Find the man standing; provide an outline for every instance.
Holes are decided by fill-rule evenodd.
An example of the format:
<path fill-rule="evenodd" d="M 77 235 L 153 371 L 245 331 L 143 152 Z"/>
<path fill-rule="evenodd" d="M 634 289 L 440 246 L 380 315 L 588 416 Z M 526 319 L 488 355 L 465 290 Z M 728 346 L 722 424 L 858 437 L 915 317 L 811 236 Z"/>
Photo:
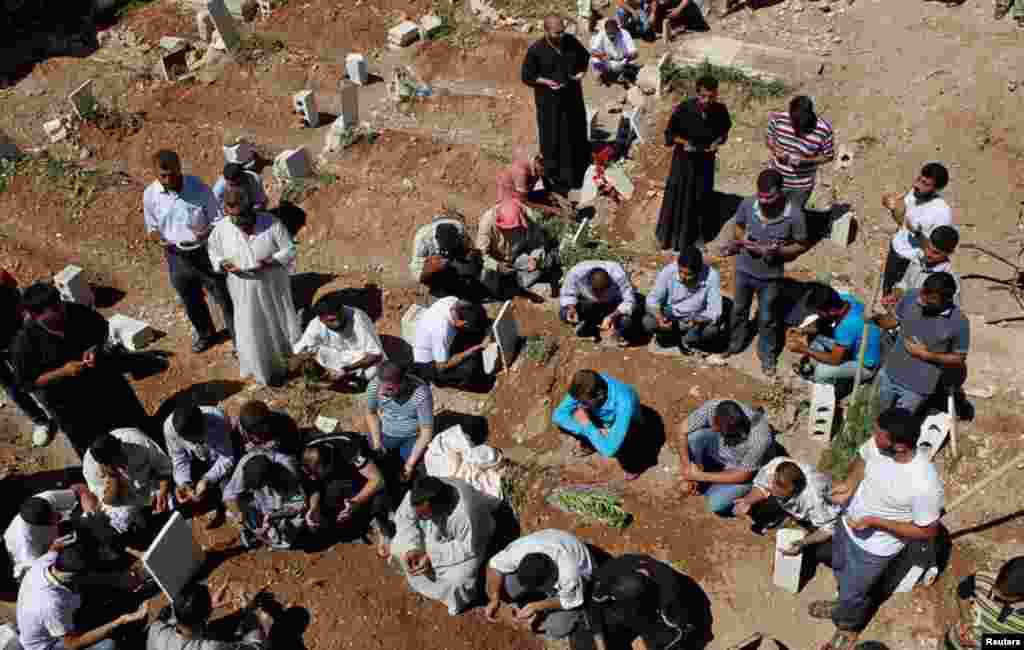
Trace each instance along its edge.
<path fill-rule="evenodd" d="M 783 177 L 777 170 L 766 170 L 761 172 L 757 180 L 757 197 L 743 200 L 735 214 L 734 238 L 740 249 L 736 265 L 736 274 L 734 304 L 731 320 L 734 329 L 728 351 L 729 355 L 740 353 L 747 339 L 749 314 L 754 294 L 758 296 L 758 354 L 764 375 L 774 377 L 782 343 L 781 338 L 783 326 L 777 303 L 784 274 L 784 264 L 797 258 L 810 248 L 808 231 L 803 210 L 800 206 L 787 200 L 783 190 Z"/>
<path fill-rule="evenodd" d="M 449 616 L 458 615 L 476 603 L 480 595 L 480 571 L 486 560 L 487 548 L 496 526 L 492 513 L 498 502 L 475 489 L 464 481 L 425 476 L 417 479 L 395 514 L 396 534 L 390 550 L 402 567 L 411 589 L 429 599 L 440 601 L 447 605 Z"/>
<path fill-rule="evenodd" d="M 577 264 L 566 274 L 560 293 L 560 317 L 563 322 L 576 326 L 576 336 L 597 336 L 600 332 L 611 333 L 615 342 L 622 348 L 629 344 L 627 338 L 633 327 L 633 320 L 637 307 L 636 293 L 625 270 L 619 263 L 607 261 L 585 261 Z"/>
<path fill-rule="evenodd" d="M 803 208 L 812 194 L 815 185 L 817 169 L 835 158 L 833 129 L 830 123 L 815 114 L 812 100 L 806 96 L 797 96 L 791 100 L 788 112 L 770 112 L 765 144 L 771 154 L 770 167 L 781 173 L 784 180 L 783 191 L 789 201 Z"/>
<path fill-rule="evenodd" d="M 885 266 L 883 281 L 883 295 L 888 295 L 893 287 L 903 276 L 910 262 L 937 226 L 951 226 L 953 221 L 951 208 L 939 194 L 948 184 L 949 178 L 947 169 L 940 163 L 932 162 L 925 165 L 914 182 L 911 190 L 902 196 L 898 193 L 888 193 L 882 196 L 882 206 L 888 209 L 899 229 L 892 239 Z"/>
<path fill-rule="evenodd" d="M 378 453 L 398 453 L 403 464 L 398 477 L 403 482 L 410 481 L 433 436 L 433 397 L 429 384 L 395 364 L 390 362 L 383 362 L 377 377 L 368 385 L 366 393 L 367 423 L 371 448 Z"/>
<path fill-rule="evenodd" d="M 523 63 L 521 75 L 523 83 L 534 88 L 538 127 L 538 136 L 544 165 L 545 187 L 566 197 L 569 191 L 581 187 L 584 174 L 591 161 L 591 149 L 581 82 L 586 73 L 590 55 L 584 46 L 573 36 L 565 33 L 564 19 L 553 15 L 544 19 L 544 38 L 530 46 Z"/>
<path fill-rule="evenodd" d="M 417 323 L 413 352 L 415 372 L 425 380 L 438 386 L 460 388 L 478 388 L 486 378 L 481 354 L 486 346 L 484 333 L 488 325 L 487 315 L 481 305 L 458 299 L 454 296 L 440 299 L 422 314 Z"/>
<path fill-rule="evenodd" d="M 676 262 L 667 265 L 658 273 L 654 288 L 646 299 L 646 313 L 643 318 L 643 328 L 654 335 L 652 343 L 655 352 L 667 350 L 677 345 L 684 354 L 690 354 L 694 348 L 705 345 L 719 335 L 723 313 L 719 273 L 715 268 L 705 265 L 700 250 L 690 245 L 680 253 Z"/>
<path fill-rule="evenodd" d="M 933 540 L 938 535 L 944 498 L 943 484 L 933 464 L 917 448 L 921 422 L 907 410 L 889 407 L 880 414 L 874 436 L 861 446 L 858 457 L 851 465 L 847 480 L 833 487 L 831 500 L 834 504 L 847 506 L 841 522 L 837 523 L 833 539 L 833 566 L 839 589 L 838 600 L 812 602 L 809 612 L 812 617 L 832 620 L 837 630 L 827 648 L 835 650 L 852 648 L 867 623 L 872 604 L 871 591 L 887 567 L 910 540 Z"/>
<path fill-rule="evenodd" d="M 226 163 L 223 170 L 223 174 L 214 185 L 212 190 L 215 197 L 222 208 L 224 192 L 229 187 L 242 189 L 245 193 L 248 204 L 252 209 L 259 211 L 265 210 L 269 201 L 259 175 L 252 171 L 246 170 L 240 163 Z"/>
<path fill-rule="evenodd" d="M 637 50 L 631 35 L 619 26 L 618 21 L 614 19 L 607 19 L 604 23 L 604 29 L 595 33 L 591 40 L 591 64 L 600 77 L 600 81 L 607 86 L 620 82 L 627 86 L 635 81 L 639 68 L 634 62 L 637 56 Z"/>
<path fill-rule="evenodd" d="M 948 273 L 954 280 L 958 286 L 953 303 L 960 306 L 960 281 L 952 266 L 951 258 L 959 242 L 959 233 L 951 226 L 938 226 L 932 232 L 921 251 L 916 251 L 903 276 L 893 288 L 891 293 L 882 298 L 882 305 L 895 306 L 906 291 L 922 288 L 925 280 L 932 274 L 942 272 Z"/>
<path fill-rule="evenodd" d="M 367 314 L 358 308 L 337 304 L 330 300 L 323 299 L 313 306 L 314 317 L 292 351 L 297 355 L 306 354 L 315 357 L 317 363 L 329 373 L 330 380 L 346 387 L 359 388 L 375 377 L 379 363 L 386 358 L 376 329 Z"/>
<path fill-rule="evenodd" d="M 957 286 L 951 275 L 941 272 L 928 276 L 921 290 L 908 291 L 896 306 L 893 315 L 877 314 L 871 319 L 883 330 L 900 329 L 900 337 L 887 357 L 879 376 L 879 385 L 881 408 L 899 407 L 916 414 L 922 405 L 940 388 L 957 389 L 963 381 L 970 341 L 970 323 L 953 301 Z"/>
<path fill-rule="evenodd" d="M 182 175 L 180 159 L 174 151 L 160 150 L 154 156 L 153 161 L 158 177 L 144 192 L 143 203 L 146 231 L 152 240 L 159 242 L 164 249 L 172 285 L 179 296 L 194 330 L 192 338 L 192 350 L 197 353 L 205 351 L 213 343 L 216 329 L 203 293 L 205 289 L 220 307 L 226 326 L 233 337 L 233 311 L 224 276 L 212 267 L 206 248 L 206 242 L 214 224 L 222 218 L 217 200 L 209 189 L 198 177 Z"/>
<path fill-rule="evenodd" d="M 430 223 L 420 227 L 414 237 L 413 252 L 409 267 L 413 279 L 427 288 L 431 296 L 438 298 L 453 296 L 469 300 L 481 300 L 485 293 L 479 281 L 482 268 L 482 260 L 479 251 L 475 250 L 465 231 L 465 226 L 457 216 L 440 215 Z"/>
<path fill-rule="evenodd" d="M 27 288 L 23 295 L 23 305 L 30 318 L 16 336 L 9 350 L 15 380 L 25 391 L 37 391 L 80 457 L 84 457 L 91 443 L 98 433 L 122 427 L 146 427 L 148 418 L 132 387 L 112 361 L 103 354 L 103 347 L 109 339 L 109 324 L 96 310 L 74 303 L 63 303 L 55 286 L 38 282 Z"/>
<path fill-rule="evenodd" d="M 227 188 L 224 197 L 225 212 L 228 217 L 217 224 L 209 239 L 209 256 L 214 267 L 228 273 L 228 286 L 235 308 L 236 347 L 242 377 L 252 376 L 259 384 L 278 385 L 284 381 L 293 344 L 301 335 L 299 320 L 293 304 L 288 265 L 295 257 L 295 243 L 284 226 L 269 213 L 252 211 L 245 204 L 245 197 L 239 188 Z"/>
<path fill-rule="evenodd" d="M 763 411 L 731 400 L 709 400 L 689 416 L 686 425 L 687 454 L 680 454 L 684 493 L 694 494 L 702 490 L 707 500 L 707 509 L 722 517 L 732 516 L 735 501 L 749 492 L 757 472 L 766 462 L 774 444 L 774 431 Z"/>

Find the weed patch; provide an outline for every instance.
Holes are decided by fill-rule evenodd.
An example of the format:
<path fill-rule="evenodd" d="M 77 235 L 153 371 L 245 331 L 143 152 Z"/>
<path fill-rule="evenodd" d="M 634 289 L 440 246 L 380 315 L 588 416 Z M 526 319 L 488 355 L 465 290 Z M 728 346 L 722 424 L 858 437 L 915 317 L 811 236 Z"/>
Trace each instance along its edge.
<path fill-rule="evenodd" d="M 679 66 L 668 63 L 663 72 L 663 81 L 670 92 L 685 94 L 692 92 L 694 82 L 700 77 L 708 75 L 741 91 L 741 105 L 756 100 L 760 101 L 785 95 L 790 91 L 789 87 L 781 81 L 759 77 L 734 66 L 718 66 L 707 60 L 700 64 Z"/>

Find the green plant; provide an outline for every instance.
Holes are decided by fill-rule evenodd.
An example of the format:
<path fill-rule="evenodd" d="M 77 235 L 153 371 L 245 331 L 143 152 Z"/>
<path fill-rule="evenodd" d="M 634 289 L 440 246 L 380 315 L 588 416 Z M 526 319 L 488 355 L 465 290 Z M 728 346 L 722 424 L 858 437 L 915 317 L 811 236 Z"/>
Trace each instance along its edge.
<path fill-rule="evenodd" d="M 835 482 L 847 478 L 849 466 L 857 456 L 860 446 L 872 435 L 880 408 L 877 388 L 875 384 L 862 385 L 855 400 L 851 401 L 846 411 L 842 430 L 833 440 L 829 448 L 824 451 L 821 464 L 823 470 L 829 472 Z"/>
<path fill-rule="evenodd" d="M 522 520 L 530 501 L 529 494 L 530 486 L 544 470 L 542 466 L 529 460 L 522 463 L 514 462 L 509 460 L 505 463 L 501 481 L 503 499 L 512 509 L 518 519 Z"/>
<path fill-rule="evenodd" d="M 568 511 L 599 522 L 614 528 L 623 529 L 632 522 L 633 516 L 622 508 L 622 499 L 616 496 L 599 492 L 581 491 L 567 491 L 558 495 L 557 500 L 559 504 Z"/>
<path fill-rule="evenodd" d="M 537 364 L 542 365 L 548 362 L 557 352 L 559 348 L 559 342 L 555 337 L 531 336 L 525 339 L 524 348 L 524 352 L 528 360 Z"/>
<path fill-rule="evenodd" d="M 328 172 L 321 172 L 318 177 L 321 185 L 328 186 L 333 184 L 338 181 L 339 178 L 337 174 L 332 173 Z"/>
<path fill-rule="evenodd" d="M 116 17 L 120 18 L 133 11 L 147 5 L 152 3 L 154 0 L 122 0 L 116 5 L 115 14 Z"/>
<path fill-rule="evenodd" d="M 541 20 L 550 15 L 569 16 L 576 16 L 578 12 L 577 0 L 494 0 L 495 9 L 507 16 L 513 16 L 534 21 Z"/>
<path fill-rule="evenodd" d="M 580 262 L 590 260 L 614 261 L 621 264 L 627 262 L 627 258 L 612 248 L 608 242 L 596 236 L 593 229 L 589 224 L 582 227 L 579 236 L 572 242 L 580 226 L 557 216 L 545 215 L 538 220 L 550 241 L 559 243 L 562 268 L 568 269 Z"/>
<path fill-rule="evenodd" d="M 0 159 L 0 195 L 8 189 L 10 181 L 19 173 L 19 167 L 20 157 L 8 159 Z"/>
<path fill-rule="evenodd" d="M 668 63 L 662 72 L 662 81 L 670 90 L 678 92 L 690 92 L 693 88 L 693 83 L 702 76 L 709 75 L 724 83 L 737 87 L 743 91 L 743 103 L 754 99 L 761 100 L 785 95 L 791 90 L 786 84 L 778 80 L 760 77 L 733 66 L 719 66 L 706 60 L 698 65 L 685 65 L 681 66 Z"/>

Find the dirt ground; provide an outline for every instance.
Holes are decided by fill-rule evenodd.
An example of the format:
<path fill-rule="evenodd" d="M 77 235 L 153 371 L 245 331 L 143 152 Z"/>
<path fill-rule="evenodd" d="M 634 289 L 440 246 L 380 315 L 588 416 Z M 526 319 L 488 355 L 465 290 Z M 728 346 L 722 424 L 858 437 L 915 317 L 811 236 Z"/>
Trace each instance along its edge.
<path fill-rule="evenodd" d="M 195 82 L 169 83 L 153 76 L 160 36 L 196 34 L 193 15 L 174 0 L 154 0 L 120 18 L 93 57 L 44 60 L 0 96 L 0 129 L 26 150 L 45 146 L 54 162 L 21 167 L 0 193 L 0 262 L 24 284 L 80 264 L 104 297 L 101 311 L 143 318 L 165 334 L 153 347 L 172 354 L 169 370 L 134 383 L 151 414 L 178 392 L 192 388 L 231 411 L 253 396 L 289 410 L 306 425 L 321 413 L 362 429 L 359 399 L 307 392 L 297 384 L 275 391 L 238 382 L 236 362 L 223 345 L 201 356 L 189 353 L 189 332 L 158 251 L 144 240 L 140 192 L 153 179 L 149 158 L 159 148 L 176 149 L 190 172 L 212 183 L 220 173 L 224 133 L 246 132 L 270 154 L 301 142 L 318 151 L 327 127 L 301 130 L 290 110 L 290 94 L 307 87 L 334 94 L 347 52 L 364 52 L 383 77 L 397 56 L 434 86 L 452 83 L 490 89 L 488 93 L 421 97 L 410 107 L 415 128 L 387 128 L 317 171 L 316 190 L 301 203 L 310 220 L 299 238 L 299 275 L 295 282 L 300 306 L 329 291 L 348 290 L 355 305 L 368 306 L 387 347 L 398 341 L 401 315 L 418 298 L 406 271 L 413 232 L 446 205 L 461 210 L 471 228 L 493 200 L 494 180 L 514 145 L 535 143 L 534 97 L 519 81 L 521 57 L 537 33 L 485 32 L 478 47 L 463 51 L 435 41 L 401 54 L 385 51 L 385 31 L 403 18 L 419 19 L 430 2 L 291 0 L 266 20 L 242 27 L 248 43 L 281 40 L 283 48 L 205 71 Z M 712 23 L 716 33 L 830 58 L 830 73 L 774 99 L 743 102 L 738 86 L 722 85 L 736 127 L 721 155 L 716 186 L 725 193 L 748 194 L 766 158 L 762 140 L 766 111 L 782 109 L 792 93 L 808 93 L 856 158 L 849 171 L 821 170 L 814 205 L 849 202 L 863 223 L 859 239 L 848 249 L 824 241 L 790 267 L 796 278 L 830 277 L 863 293 L 878 274 L 878 254 L 894 228 L 879 208 L 880 193 L 907 188 L 923 161 L 946 160 L 953 176 L 947 194 L 964 239 L 1013 258 L 1020 243 L 1018 215 L 1024 194 L 1023 80 L 1024 32 L 992 20 L 989 3 L 971 0 L 955 8 L 920 2 L 786 0 L 755 10 L 746 7 Z M 719 520 L 678 490 L 678 430 L 689 412 L 706 399 L 727 395 L 780 411 L 767 384 L 741 367 L 714 367 L 649 354 L 644 348 L 615 351 L 572 338 L 549 303 L 515 305 L 522 334 L 558 341 L 558 351 L 544 365 L 524 356 L 488 396 L 438 391 L 437 407 L 488 417 L 490 442 L 530 469 L 522 528 L 565 527 L 612 553 L 644 552 L 667 561 L 699 582 L 714 604 L 714 649 L 725 648 L 759 630 L 796 649 L 827 640 L 831 626 L 807 618 L 806 603 L 833 595 L 832 577 L 821 572 L 796 597 L 771 587 L 772 537 L 754 537 L 743 520 Z M 474 616 L 448 618 L 440 604 L 422 602 L 363 545 L 355 542 L 312 553 L 256 551 L 226 558 L 213 580 L 229 579 L 250 594 L 269 584 L 284 602 L 309 613 L 303 644 L 311 650 L 357 647 L 406 649 L 539 648 L 543 645 L 514 631 L 487 625 Z M 951 591 L 961 576 L 1024 552 L 1023 505 L 1010 499 L 1024 489 L 1018 471 L 947 518 L 955 543 L 952 563 L 936 584 L 887 602 L 864 635 L 900 649 L 932 644 L 957 614 Z M 586 367 L 609 372 L 637 387 L 643 403 L 659 416 L 665 439 L 656 466 L 628 486 L 614 461 L 570 461 L 549 417 L 575 370 Z M 614 209 L 604 234 L 629 260 L 635 284 L 644 290 L 669 257 L 657 250 L 652 236 L 672 151 L 656 143 L 635 147 L 628 171 L 637 187 L 633 199 Z M 961 428 L 961 459 L 940 458 L 948 502 L 1024 447 L 1023 418 L 1013 401 L 978 400 L 978 419 Z M 83 128 L 73 141 L 47 147 L 40 123 L 64 111 L 67 92 L 92 77 L 101 102 L 142 120 L 138 128 Z M 544 505 L 550 487 L 565 483 L 602 485 L 621 493 L 636 521 L 623 532 L 588 523 Z M 10 486 L 71 462 L 65 447 L 29 450 L 30 428 L 9 406 L 0 412 L 0 467 Z M 967 281 L 964 303 L 972 318 L 1015 313 L 1016 306 L 981 281 Z M 779 440 L 794 455 L 815 462 L 824 447 L 797 426 Z M 1008 276 L 1007 268 L 964 250 L 955 258 L 958 272 Z M 196 528 L 197 537 L 214 551 L 232 548 L 233 533 Z M 587 102 L 599 106 L 619 96 L 587 80 Z M 434 135 L 464 129 L 475 141 L 450 145 Z M 659 130 L 680 96 L 672 94 L 657 103 Z M 641 60 L 653 62 L 666 46 L 641 43 Z M 274 202 L 282 192 L 266 170 L 262 175 Z M 375 121 L 376 106 L 361 106 L 363 120 Z M 732 287 L 732 264 L 721 267 L 726 288 Z M 365 93 L 382 94 L 378 82 Z"/>

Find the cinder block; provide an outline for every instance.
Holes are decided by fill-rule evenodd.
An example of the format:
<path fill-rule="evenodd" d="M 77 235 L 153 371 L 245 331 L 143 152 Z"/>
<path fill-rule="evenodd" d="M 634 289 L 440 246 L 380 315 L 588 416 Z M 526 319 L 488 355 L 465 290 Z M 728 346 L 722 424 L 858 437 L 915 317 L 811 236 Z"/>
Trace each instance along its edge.
<path fill-rule="evenodd" d="M 302 114 L 307 126 L 311 128 L 315 128 L 319 126 L 319 111 L 316 96 L 313 90 L 306 90 L 296 93 L 293 97 L 294 112 Z"/>
<path fill-rule="evenodd" d="M 835 414 L 836 402 L 834 385 L 814 383 L 812 387 L 811 407 L 809 417 L 809 427 L 811 435 L 823 435 L 827 437 L 831 436 Z"/>
<path fill-rule="evenodd" d="M 70 265 L 54 276 L 54 282 L 64 301 L 73 302 L 91 307 L 94 303 L 94 295 L 92 290 L 85 278 L 83 269 L 74 265 Z"/>
<path fill-rule="evenodd" d="M 285 151 L 278 155 L 274 164 L 274 170 L 275 176 L 285 179 L 307 177 L 310 173 L 310 162 L 305 147 L 298 147 L 300 148 Z"/>
<path fill-rule="evenodd" d="M 416 327 L 419 318 L 425 310 L 423 306 L 416 304 L 410 306 L 403 316 L 401 322 L 401 337 L 411 346 L 415 344 Z"/>
<path fill-rule="evenodd" d="M 119 314 L 114 314 L 108 320 L 111 339 L 122 344 L 127 349 L 131 351 L 141 350 L 151 343 L 156 337 L 156 331 L 147 323 Z"/>
<path fill-rule="evenodd" d="M 419 26 L 415 23 L 411 21 L 405 21 L 388 30 L 388 41 L 392 44 L 401 47 L 405 47 L 411 44 L 420 38 L 420 33 Z"/>
<path fill-rule="evenodd" d="M 94 113 L 96 106 L 96 101 L 93 92 L 93 80 L 91 79 L 82 84 L 68 95 L 68 100 L 76 114 L 80 119 L 84 119 Z"/>
<path fill-rule="evenodd" d="M 420 20 L 419 28 L 420 30 L 420 37 L 425 40 L 431 39 L 434 36 L 440 32 L 444 25 L 443 20 L 435 15 L 430 14 L 423 16 Z"/>
<path fill-rule="evenodd" d="M 344 129 L 355 128 L 359 123 L 359 87 L 355 83 L 344 80 L 339 84 L 339 90 L 341 97 L 341 113 L 340 117 Z"/>
<path fill-rule="evenodd" d="M 207 0 L 206 8 L 212 21 L 227 50 L 232 50 L 237 49 L 241 41 L 234 19 L 226 7 L 223 0 Z"/>
<path fill-rule="evenodd" d="M 803 554 L 792 556 L 784 555 L 781 550 L 789 548 L 792 544 L 805 536 L 805 531 L 797 529 L 779 529 L 776 534 L 776 545 L 773 575 L 773 581 L 776 586 L 792 593 L 798 593 L 800 589 L 803 564 Z"/>
<path fill-rule="evenodd" d="M 368 71 L 366 59 L 362 54 L 355 53 L 346 55 L 346 69 L 349 80 L 357 85 L 365 85 L 368 81 Z"/>
<path fill-rule="evenodd" d="M 174 512 L 166 524 L 147 550 L 143 558 L 143 565 L 172 602 L 192 579 L 205 561 L 205 553 L 202 547 L 193 539 L 191 523 L 182 517 L 181 512 Z"/>
<path fill-rule="evenodd" d="M 42 127 L 52 143 L 56 143 L 66 139 L 69 135 L 66 118 L 60 117 L 44 123 Z"/>
<path fill-rule="evenodd" d="M 326 434 L 333 434 L 337 432 L 339 420 L 334 418 L 330 418 L 323 416 L 318 416 L 315 421 L 315 428 L 319 431 Z"/>

